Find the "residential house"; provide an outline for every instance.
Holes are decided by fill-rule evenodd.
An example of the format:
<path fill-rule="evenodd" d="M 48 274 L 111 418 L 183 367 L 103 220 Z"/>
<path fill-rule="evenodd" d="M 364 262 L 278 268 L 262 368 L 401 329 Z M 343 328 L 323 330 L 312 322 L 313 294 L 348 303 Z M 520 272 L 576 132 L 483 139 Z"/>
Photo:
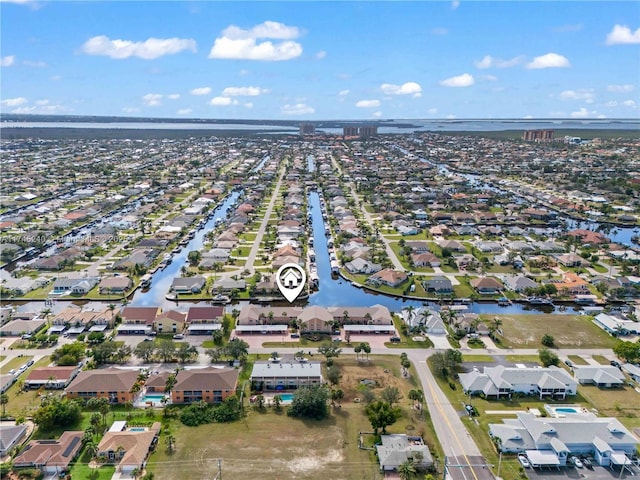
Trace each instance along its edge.
<path fill-rule="evenodd" d="M 24 382 L 24 387 L 28 389 L 36 389 L 40 388 L 51 389 L 64 389 L 76 376 L 81 369 L 77 366 L 54 366 L 52 367 L 41 367 L 32 369 Z"/>
<path fill-rule="evenodd" d="M 349 273 L 354 274 L 372 274 L 380 271 L 382 268 L 379 264 L 375 264 L 366 260 L 362 258 L 355 258 L 355 259 L 344 264 L 345 268 Z"/>
<path fill-rule="evenodd" d="M 85 295 L 93 288 L 97 285 L 100 280 L 98 277 L 87 277 L 83 278 L 59 278 L 54 281 L 51 295 L 67 295 L 71 294 L 76 295 Z"/>
<path fill-rule="evenodd" d="M 26 320 L 16 319 L 12 320 L 0 327 L 0 337 L 5 336 L 20 336 L 24 334 L 30 334 L 32 335 L 38 332 L 46 325 L 46 320 L 35 318 L 31 320 Z"/>
<path fill-rule="evenodd" d="M 568 272 L 562 275 L 562 280 L 553 280 L 549 282 L 555 285 L 560 295 L 580 295 L 589 294 L 588 282 L 573 272 Z"/>
<path fill-rule="evenodd" d="M 417 467 L 424 470 L 430 468 L 433 464 L 433 458 L 428 447 L 420 436 L 410 436 L 403 434 L 391 434 L 389 435 L 381 435 L 381 444 L 376 444 L 376 450 L 381 471 L 398 471 L 400 466 L 405 462 L 409 461 Z"/>
<path fill-rule="evenodd" d="M 463 244 L 455 240 L 441 240 L 437 242 L 441 249 L 445 250 L 449 250 L 453 252 L 463 253 L 467 251 Z"/>
<path fill-rule="evenodd" d="M 521 293 L 528 289 L 534 289 L 540 286 L 533 280 L 523 275 L 516 275 L 514 276 L 509 276 L 504 279 L 504 283 L 506 288 L 517 293 Z"/>
<path fill-rule="evenodd" d="M 503 419 L 503 424 L 489 424 L 489 434 L 499 446 L 500 451 L 507 453 L 525 453 L 533 466 L 564 466 L 569 455 L 591 455 L 599 465 L 608 466 L 614 464 L 619 466 L 629 463 L 625 455 L 633 456 L 640 443 L 636 437 L 615 418 L 599 417 L 592 413 L 577 415 L 567 415 L 563 417 L 537 417 L 531 412 L 518 412 L 515 419 Z"/>
<path fill-rule="evenodd" d="M 443 294 L 445 295 L 452 294 L 454 290 L 452 283 L 450 279 L 444 276 L 439 275 L 437 276 L 430 277 L 423 281 L 422 285 L 426 292 L 429 293 Z"/>
<path fill-rule="evenodd" d="M 321 362 L 304 362 L 255 362 L 250 376 L 251 384 L 251 389 L 258 391 L 274 391 L 295 390 L 301 387 L 308 387 L 323 384 Z"/>
<path fill-rule="evenodd" d="M 111 403 L 118 404 L 124 404 L 133 401 L 134 394 L 132 392 L 133 387 L 137 383 L 139 371 L 135 370 L 127 370 L 112 367 L 105 369 L 87 370 L 79 373 L 78 375 L 65 390 L 67 399 L 73 399 L 77 398 L 87 400 L 90 398 L 107 398 Z"/>
<path fill-rule="evenodd" d="M 561 264 L 566 267 L 586 267 L 590 265 L 590 262 L 587 261 L 580 256 L 572 253 L 565 254 L 555 255 L 555 259 Z"/>
<path fill-rule="evenodd" d="M 484 372 L 474 371 L 460 374 L 459 378 L 463 389 L 467 394 L 483 394 L 486 398 L 497 399 L 505 397 L 511 398 L 514 393 L 537 396 L 541 399 L 545 397 L 560 398 L 564 399 L 569 395 L 575 395 L 577 391 L 577 382 L 563 369 L 553 366 L 545 368 L 521 368 L 498 365 L 494 367 L 484 367 Z"/>
<path fill-rule="evenodd" d="M 227 368 L 222 369 L 210 367 L 204 368 L 197 368 L 186 370 L 180 370 L 176 376 L 176 382 L 171 392 L 171 396 L 173 404 L 188 404 L 200 401 L 211 403 L 220 403 L 236 393 L 239 372 L 237 369 Z"/>
<path fill-rule="evenodd" d="M 240 291 L 246 290 L 246 281 L 243 279 L 234 280 L 233 278 L 220 278 L 213 283 L 212 292 L 230 293 L 235 290 Z"/>
<path fill-rule="evenodd" d="M 415 253 L 410 256 L 414 266 L 419 267 L 439 267 L 441 264 L 441 260 L 437 256 L 429 252 L 424 253 Z"/>
<path fill-rule="evenodd" d="M 64 431 L 57 440 L 31 440 L 28 444 L 13 461 L 14 468 L 35 468 L 40 470 L 46 474 L 57 474 L 63 472 L 67 472 L 71 463 L 79 453 L 82 447 L 82 443 L 83 431 Z"/>
<path fill-rule="evenodd" d="M 206 284 L 206 278 L 201 276 L 195 276 L 191 277 L 182 277 L 174 278 L 170 290 L 177 294 L 194 294 L 201 293 L 204 288 Z"/>
<path fill-rule="evenodd" d="M 301 331 L 313 333 L 329 333 L 333 330 L 334 318 L 332 314 L 325 308 L 317 306 L 312 306 L 304 309 L 298 316 L 298 323 L 300 326 Z"/>
<path fill-rule="evenodd" d="M 397 287 L 407 280 L 408 276 L 405 272 L 389 269 L 384 269 L 368 277 L 365 283 L 376 286 L 383 285 L 391 287 Z"/>
<path fill-rule="evenodd" d="M 640 322 L 634 321 L 624 318 L 603 313 L 601 313 L 594 317 L 594 323 L 608 333 L 614 336 L 623 336 L 633 334 L 640 334 Z"/>
<path fill-rule="evenodd" d="M 168 371 L 163 372 L 155 372 L 150 375 L 145 383 L 145 388 L 148 393 L 165 393 L 168 379 L 173 373 Z"/>
<path fill-rule="evenodd" d="M 469 282 L 472 288 L 474 288 L 478 293 L 483 294 L 496 294 L 500 292 L 503 288 L 502 283 L 498 280 L 492 277 L 479 277 L 473 279 Z"/>
<path fill-rule="evenodd" d="M 22 424 L 18 425 L 0 424 L 0 457 L 3 457 L 11 452 L 13 448 L 20 444 L 27 434 L 27 424 Z"/>
<path fill-rule="evenodd" d="M 112 294 L 120 295 L 124 294 L 132 287 L 133 283 L 129 277 L 125 276 L 115 276 L 113 277 L 108 277 L 101 280 L 99 284 L 99 291 L 101 295 Z"/>
<path fill-rule="evenodd" d="M 118 325 L 117 330 L 118 334 L 132 334 L 136 335 L 149 334 L 151 331 L 156 318 L 159 314 L 161 310 L 160 307 L 126 307 L 121 311 L 122 324 Z"/>
<path fill-rule="evenodd" d="M 183 331 L 184 329 L 186 318 L 186 313 L 179 312 L 174 310 L 168 310 L 157 315 L 153 324 L 153 329 L 158 333 L 178 333 Z"/>
<path fill-rule="evenodd" d="M 187 327 L 189 334 L 211 335 L 214 331 L 222 329 L 222 321 L 224 314 L 224 308 L 221 306 L 213 306 L 209 307 L 190 307 L 186 317 Z"/>
<path fill-rule="evenodd" d="M 155 422 L 149 429 L 145 428 L 127 429 L 123 431 L 107 431 L 97 446 L 97 457 L 108 463 L 117 465 L 117 470 L 124 475 L 130 475 L 135 470 L 142 471 L 146 463 L 149 454 L 156 445 L 161 426 L 159 422 Z"/>
<path fill-rule="evenodd" d="M 639 382 L 640 382 L 640 366 L 635 365 L 630 363 L 624 363 L 621 367 L 624 372 L 631 377 L 634 381 Z"/>
<path fill-rule="evenodd" d="M 624 375 L 617 367 L 609 365 L 573 365 L 574 377 L 580 384 L 590 384 L 598 386 L 600 388 L 612 388 L 624 386 L 625 379 Z"/>

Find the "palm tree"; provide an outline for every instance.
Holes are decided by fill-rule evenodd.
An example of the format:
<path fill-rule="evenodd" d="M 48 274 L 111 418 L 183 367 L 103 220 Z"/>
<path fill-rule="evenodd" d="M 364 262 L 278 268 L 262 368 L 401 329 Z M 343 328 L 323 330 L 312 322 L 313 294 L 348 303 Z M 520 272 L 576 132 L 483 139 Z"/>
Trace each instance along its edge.
<path fill-rule="evenodd" d="M 401 480 L 409 480 L 413 479 L 417 472 L 415 465 L 413 461 L 408 459 L 398 466 L 398 473 Z"/>
<path fill-rule="evenodd" d="M 9 398 L 7 394 L 6 393 L 2 393 L 1 395 L 0 393 L 0 404 L 2 407 L 2 416 L 4 417 L 6 413 L 6 405 L 8 404 L 9 400 Z"/>

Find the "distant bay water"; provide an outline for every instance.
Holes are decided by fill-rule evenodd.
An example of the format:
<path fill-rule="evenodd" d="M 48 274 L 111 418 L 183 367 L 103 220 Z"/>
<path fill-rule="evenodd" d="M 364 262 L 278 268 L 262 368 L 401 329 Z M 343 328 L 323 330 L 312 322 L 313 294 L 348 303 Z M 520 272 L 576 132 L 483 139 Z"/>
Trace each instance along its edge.
<path fill-rule="evenodd" d="M 398 119 L 379 121 L 316 121 L 317 131 L 335 134 L 342 133 L 342 125 L 347 126 L 369 124 L 378 125 L 378 133 L 385 134 L 421 132 L 432 131 L 436 132 L 459 131 L 477 132 L 491 131 L 547 129 L 560 130 L 636 130 L 640 133 L 640 119 L 478 119 L 446 119 L 434 120 Z M 295 125 L 272 124 L 267 121 L 260 123 L 253 121 L 249 123 L 218 123 L 210 122 L 204 123 L 169 121 L 137 122 L 119 121 L 110 122 L 52 121 L 1 121 L 0 127 L 13 129 L 46 128 L 140 130 L 195 130 L 226 131 L 233 130 L 262 131 L 272 133 L 295 133 L 299 128 Z"/>

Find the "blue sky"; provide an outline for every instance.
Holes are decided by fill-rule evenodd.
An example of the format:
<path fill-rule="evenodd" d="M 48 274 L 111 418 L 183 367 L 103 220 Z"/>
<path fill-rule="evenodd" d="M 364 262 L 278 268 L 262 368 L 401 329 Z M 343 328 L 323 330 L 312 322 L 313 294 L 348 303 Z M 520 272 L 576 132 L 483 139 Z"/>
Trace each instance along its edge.
<path fill-rule="evenodd" d="M 297 1 L 257 2 L 227 1 L 106 2 L 0 0 L 1 112 L 202 118 L 337 119 L 414 118 L 533 118 L 550 117 L 601 118 L 638 118 L 640 114 L 640 1 L 489 2 L 471 1 L 391 2 L 307 2 Z"/>

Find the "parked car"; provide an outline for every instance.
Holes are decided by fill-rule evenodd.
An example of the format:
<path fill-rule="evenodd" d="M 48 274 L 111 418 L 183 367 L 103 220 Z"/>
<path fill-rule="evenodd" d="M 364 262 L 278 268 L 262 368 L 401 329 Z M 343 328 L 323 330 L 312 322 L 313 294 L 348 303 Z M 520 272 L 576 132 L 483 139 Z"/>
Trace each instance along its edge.
<path fill-rule="evenodd" d="M 620 368 L 621 366 L 622 365 L 618 362 L 614 360 L 612 360 L 611 362 L 610 360 L 610 365 L 615 367 Z"/>
<path fill-rule="evenodd" d="M 184 337 L 184 335 L 180 333 L 173 335 L 173 339 L 183 339 Z"/>
<path fill-rule="evenodd" d="M 575 467 L 579 468 L 583 468 L 584 465 L 578 457 L 572 456 L 569 460 Z"/>
<path fill-rule="evenodd" d="M 572 367 L 573 365 L 573 363 L 569 360 L 568 359 L 563 362 L 569 367 Z"/>
<path fill-rule="evenodd" d="M 528 459 L 525 455 L 521 454 L 519 455 L 518 456 L 518 460 L 524 469 L 525 468 L 530 468 L 531 465 Z"/>
<path fill-rule="evenodd" d="M 590 459 L 586 457 L 582 457 L 581 460 L 582 464 L 586 467 L 591 470 L 593 470 L 593 465 Z"/>

